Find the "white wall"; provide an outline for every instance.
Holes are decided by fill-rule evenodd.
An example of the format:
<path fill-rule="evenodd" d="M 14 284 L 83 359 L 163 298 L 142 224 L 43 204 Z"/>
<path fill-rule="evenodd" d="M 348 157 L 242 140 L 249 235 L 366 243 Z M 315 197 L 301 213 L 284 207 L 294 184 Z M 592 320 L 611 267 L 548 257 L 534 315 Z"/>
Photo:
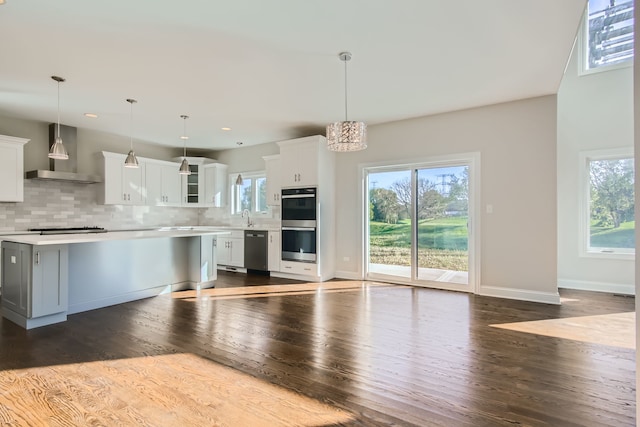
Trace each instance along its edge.
<path fill-rule="evenodd" d="M 579 76 L 578 47 L 573 54 L 558 93 L 558 282 L 560 287 L 608 291 L 634 294 L 634 262 L 630 260 L 617 260 L 580 257 L 579 252 L 580 213 L 579 190 L 579 154 L 583 151 L 622 147 L 633 147 L 633 69 L 631 67 Z"/>
<path fill-rule="evenodd" d="M 399 163 L 458 153 L 481 152 L 481 252 L 480 293 L 492 295 L 552 302 L 557 301 L 556 180 L 556 96 L 541 97 L 449 113 L 371 126 L 368 130 L 368 149 L 363 152 L 337 154 L 336 199 L 337 213 L 336 236 L 337 240 L 336 269 L 345 277 L 362 277 L 362 224 L 359 164 L 395 161 Z M 487 214 L 484 208 L 488 204 L 493 205 L 493 214 Z M 344 262 L 343 257 L 351 258 L 349 262 Z"/>

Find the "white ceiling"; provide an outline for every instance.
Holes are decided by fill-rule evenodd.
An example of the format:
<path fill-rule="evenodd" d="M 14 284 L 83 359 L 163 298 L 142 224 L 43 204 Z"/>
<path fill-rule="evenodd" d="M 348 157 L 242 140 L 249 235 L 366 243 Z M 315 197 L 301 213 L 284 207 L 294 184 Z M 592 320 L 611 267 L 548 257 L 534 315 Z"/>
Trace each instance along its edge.
<path fill-rule="evenodd" d="M 0 7 L 0 115 L 50 122 L 56 121 L 56 84 L 49 76 L 58 75 L 68 79 L 60 88 L 62 124 L 120 134 L 126 142 L 130 134 L 130 106 L 124 99 L 137 98 L 133 113 L 133 138 L 164 145 L 182 146 L 182 114 L 187 114 L 188 146 L 214 150 L 235 147 L 237 141 L 254 144 L 322 133 L 327 123 L 344 119 L 344 67 L 337 54 L 348 49 L 354 56 L 348 64 L 349 88 L 349 118 L 373 124 L 537 96 L 556 93 L 573 43 L 586 0 L 439 0 L 184 0 L 180 1 L 156 0 L 9 0 Z M 100 115 L 96 120 L 82 116 L 86 111 Z"/>

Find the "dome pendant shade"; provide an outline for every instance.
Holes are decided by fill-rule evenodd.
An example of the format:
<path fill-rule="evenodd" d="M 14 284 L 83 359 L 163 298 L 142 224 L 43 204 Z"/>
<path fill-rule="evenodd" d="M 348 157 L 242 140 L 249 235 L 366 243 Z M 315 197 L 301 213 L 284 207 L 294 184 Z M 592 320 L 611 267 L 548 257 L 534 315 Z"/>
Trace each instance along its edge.
<path fill-rule="evenodd" d="M 125 161 L 124 166 L 128 168 L 138 168 L 139 166 L 138 160 L 133 150 L 130 150 Z"/>
<path fill-rule="evenodd" d="M 182 175 L 191 175 L 191 171 L 189 168 L 189 164 L 186 158 L 183 158 L 179 170 L 179 174 Z"/>
<path fill-rule="evenodd" d="M 188 138 L 186 130 L 186 119 L 188 119 L 188 115 L 183 115 L 179 116 L 183 119 L 183 136 L 179 137 L 183 140 L 183 159 L 179 168 L 179 175 L 191 175 L 191 170 L 190 170 L 188 161 L 186 157 L 186 141 Z"/>
<path fill-rule="evenodd" d="M 124 164 L 124 167 L 129 168 L 138 168 L 139 166 L 138 160 L 133 150 L 133 104 L 137 102 L 135 99 L 125 99 L 130 105 L 130 151 L 129 151 Z"/>
<path fill-rule="evenodd" d="M 367 148 L 367 127 L 364 122 L 348 121 L 330 123 L 326 129 L 326 133 L 328 148 L 331 151 L 341 152 L 358 151 L 363 150 Z"/>
<path fill-rule="evenodd" d="M 69 157 L 65 147 L 64 147 L 62 139 L 60 136 L 60 82 L 66 82 L 64 78 L 57 76 L 51 76 L 52 79 L 57 82 L 57 120 L 56 135 L 55 140 L 53 145 L 51 145 L 50 150 L 48 154 L 48 158 L 59 160 L 67 160 Z"/>
<path fill-rule="evenodd" d="M 51 147 L 48 156 L 49 158 L 59 160 L 65 160 L 69 158 L 68 154 L 64 146 L 60 137 L 56 137 L 54 143 Z"/>

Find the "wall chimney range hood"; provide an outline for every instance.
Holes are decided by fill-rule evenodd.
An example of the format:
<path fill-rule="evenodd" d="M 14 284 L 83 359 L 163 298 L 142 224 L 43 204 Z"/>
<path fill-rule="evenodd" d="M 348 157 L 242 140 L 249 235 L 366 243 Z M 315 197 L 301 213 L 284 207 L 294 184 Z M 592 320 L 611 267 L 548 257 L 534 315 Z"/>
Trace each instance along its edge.
<path fill-rule="evenodd" d="M 64 141 L 64 144 L 70 157 L 66 160 L 49 159 L 49 170 L 35 170 L 26 172 L 25 177 L 29 179 L 56 181 L 62 181 L 89 184 L 102 182 L 102 178 L 98 175 L 77 173 L 77 128 L 69 126 L 60 125 L 60 135 Z M 55 141 L 56 123 L 49 124 L 49 149 Z"/>

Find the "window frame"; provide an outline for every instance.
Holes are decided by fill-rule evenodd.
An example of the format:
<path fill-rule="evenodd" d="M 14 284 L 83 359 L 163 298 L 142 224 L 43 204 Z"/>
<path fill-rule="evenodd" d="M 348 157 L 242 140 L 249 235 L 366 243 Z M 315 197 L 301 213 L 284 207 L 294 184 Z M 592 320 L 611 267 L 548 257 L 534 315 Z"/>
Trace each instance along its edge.
<path fill-rule="evenodd" d="M 266 182 L 267 178 L 266 171 L 262 170 L 261 171 L 239 172 L 229 174 L 228 180 L 229 184 L 229 207 L 231 216 L 241 216 L 243 209 L 237 210 L 239 202 L 240 195 L 238 191 L 238 187 L 235 183 L 239 173 L 244 179 L 251 179 L 251 207 L 250 211 L 251 215 L 264 215 L 268 214 L 268 205 L 265 204 L 264 210 L 257 210 L 258 206 L 258 180 L 263 179 L 265 180 L 265 190 L 266 188 Z"/>
<path fill-rule="evenodd" d="M 633 147 L 618 148 L 584 151 L 580 153 L 580 171 L 579 182 L 580 186 L 579 197 L 580 214 L 579 227 L 579 256 L 585 258 L 599 258 L 604 259 L 635 260 L 635 255 L 636 249 L 620 248 L 591 248 L 590 243 L 591 203 L 591 192 L 590 163 L 593 161 L 606 160 L 629 159 L 634 160 L 634 151 Z"/>
<path fill-rule="evenodd" d="M 588 38 L 589 0 L 587 2 L 578 33 L 576 46 L 578 49 L 578 76 L 584 76 L 602 72 L 610 71 L 632 67 L 634 62 L 633 56 L 629 59 L 619 63 L 601 66 L 589 69 L 587 67 L 588 59 L 588 47 L 589 45 Z M 634 34 L 636 30 L 634 21 Z M 636 6 L 634 2 L 634 8 Z"/>

